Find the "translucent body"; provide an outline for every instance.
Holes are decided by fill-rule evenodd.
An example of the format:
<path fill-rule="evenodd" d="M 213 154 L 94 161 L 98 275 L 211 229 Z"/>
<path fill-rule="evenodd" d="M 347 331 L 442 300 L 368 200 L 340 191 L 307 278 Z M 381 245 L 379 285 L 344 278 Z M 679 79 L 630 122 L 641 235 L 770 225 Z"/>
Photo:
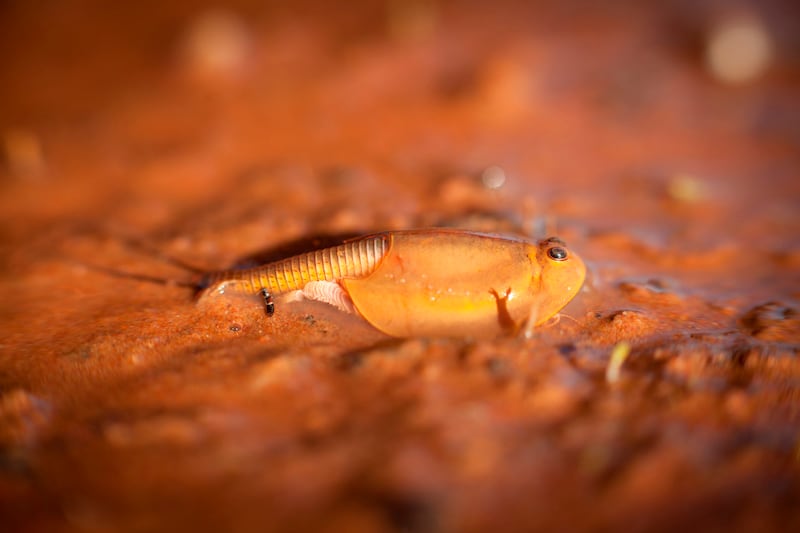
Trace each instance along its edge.
<path fill-rule="evenodd" d="M 576 295 L 585 278 L 585 267 L 579 256 L 567 251 L 565 243 L 554 238 L 535 243 L 519 238 L 457 230 L 431 229 L 381 233 L 360 238 L 340 246 L 307 253 L 250 270 L 215 274 L 208 279 L 209 284 L 236 284 L 240 290 L 255 293 L 263 289 L 274 295 L 303 288 L 308 282 L 336 282 L 350 299 L 357 312 L 376 328 L 392 336 L 481 335 L 516 331 L 523 323 L 541 324 L 554 315 Z"/>

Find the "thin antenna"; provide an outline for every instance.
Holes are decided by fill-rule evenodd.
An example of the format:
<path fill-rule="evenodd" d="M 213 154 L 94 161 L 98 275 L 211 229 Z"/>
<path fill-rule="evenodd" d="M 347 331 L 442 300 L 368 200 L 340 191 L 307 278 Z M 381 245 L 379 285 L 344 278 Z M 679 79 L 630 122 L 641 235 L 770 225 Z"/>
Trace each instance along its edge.
<path fill-rule="evenodd" d="M 191 288 L 196 290 L 201 287 L 201 281 L 179 280 L 168 278 L 164 278 L 137 273 L 123 271 L 108 267 L 81 262 L 80 265 L 87 268 L 104 273 L 117 278 L 130 279 L 158 284 L 166 286 L 174 286 Z"/>
<path fill-rule="evenodd" d="M 193 265 L 188 264 L 181 260 L 171 256 L 156 248 L 134 238 L 129 238 L 123 237 L 121 239 L 124 243 L 132 248 L 138 249 L 161 261 L 198 275 L 206 274 L 208 270 L 199 268 Z"/>

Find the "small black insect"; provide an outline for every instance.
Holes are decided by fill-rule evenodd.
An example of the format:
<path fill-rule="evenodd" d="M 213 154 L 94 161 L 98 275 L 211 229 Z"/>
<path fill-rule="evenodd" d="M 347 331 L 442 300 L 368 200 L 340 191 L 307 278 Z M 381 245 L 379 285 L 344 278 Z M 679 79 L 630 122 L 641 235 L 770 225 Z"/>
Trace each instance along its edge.
<path fill-rule="evenodd" d="M 272 296 L 267 289 L 263 288 L 259 291 L 264 300 L 266 315 L 271 317 L 275 311 L 275 306 L 274 301 Z"/>

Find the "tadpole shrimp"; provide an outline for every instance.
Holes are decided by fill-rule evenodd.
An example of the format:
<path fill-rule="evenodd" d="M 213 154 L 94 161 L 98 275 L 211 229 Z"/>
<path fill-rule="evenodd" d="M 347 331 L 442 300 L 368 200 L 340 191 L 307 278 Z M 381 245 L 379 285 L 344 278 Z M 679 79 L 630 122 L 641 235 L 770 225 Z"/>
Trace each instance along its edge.
<path fill-rule="evenodd" d="M 232 293 L 260 295 L 267 315 L 271 316 L 276 311 L 276 296 L 287 295 L 325 302 L 345 311 L 358 314 L 378 330 L 395 337 L 430 336 L 468 336 L 515 332 L 545 323 L 573 299 L 582 286 L 586 271 L 583 261 L 558 238 L 553 237 L 534 242 L 519 237 L 452 229 L 418 229 L 376 233 L 353 239 L 339 245 L 311 251 L 249 269 L 212 272 L 199 276 L 196 281 L 179 283 L 196 286 L 202 299 Z"/>

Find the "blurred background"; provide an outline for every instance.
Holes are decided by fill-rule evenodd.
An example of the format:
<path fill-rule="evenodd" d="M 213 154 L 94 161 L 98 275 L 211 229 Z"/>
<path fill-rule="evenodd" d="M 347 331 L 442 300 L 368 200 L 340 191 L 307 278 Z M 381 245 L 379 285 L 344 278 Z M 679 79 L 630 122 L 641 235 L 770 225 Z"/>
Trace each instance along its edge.
<path fill-rule="evenodd" d="M 219 225 L 226 216 L 240 217 L 248 203 L 262 230 L 295 218 L 302 227 L 278 229 L 294 235 L 321 227 L 355 229 L 440 222 L 441 217 L 470 209 L 503 210 L 528 219 L 556 209 L 562 218 L 580 216 L 599 225 L 623 225 L 631 213 L 619 217 L 621 204 L 641 215 L 641 230 L 649 230 L 652 199 L 662 194 L 678 202 L 704 194 L 735 203 L 729 196 L 742 196 L 739 214 L 753 210 L 762 190 L 740 182 L 794 182 L 799 107 L 794 94 L 798 64 L 798 23 L 793 2 L 661 2 L 644 6 L 634 2 L 496 2 L 411 1 L 359 2 L 341 10 L 316 2 L 161 2 L 114 6 L 92 1 L 4 2 L 2 8 L 2 102 L 4 227 L 80 218 L 155 231 L 182 230 L 175 224 Z M 726 226 L 708 213 L 715 232 Z M 192 220 L 176 221 L 176 210 Z"/>
<path fill-rule="evenodd" d="M 0 510 L 16 530 L 150 531 L 159 529 L 476 531 L 556 528 L 658 530 L 688 526 L 742 530 L 800 527 L 797 511 L 800 313 L 800 9 L 793 1 L 495 1 L 395 0 L 354 2 L 6 0 L 0 3 L 0 411 Z M 541 237 L 559 233 L 590 265 L 586 286 L 559 325 L 534 339 L 472 342 L 415 340 L 383 345 L 373 333 L 320 307 L 268 322 L 247 305 L 197 309 L 186 290 L 107 277 L 87 267 L 90 263 L 175 279 L 187 274 L 158 260 L 161 253 L 213 270 L 306 238 L 428 226 L 452 226 Z M 605 366 L 619 344 L 628 373 L 609 381 Z"/>

